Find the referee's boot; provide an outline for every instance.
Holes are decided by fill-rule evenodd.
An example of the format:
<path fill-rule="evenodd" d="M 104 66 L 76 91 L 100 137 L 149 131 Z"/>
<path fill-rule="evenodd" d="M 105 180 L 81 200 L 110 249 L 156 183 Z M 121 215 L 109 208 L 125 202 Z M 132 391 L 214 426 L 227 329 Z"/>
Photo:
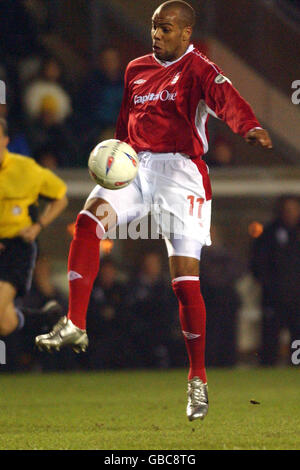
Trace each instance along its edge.
<path fill-rule="evenodd" d="M 186 413 L 189 420 L 190 421 L 200 418 L 202 421 L 208 413 L 208 386 L 197 376 L 188 381 L 188 392 L 187 390 L 188 397 L 188 401 Z"/>
<path fill-rule="evenodd" d="M 39 350 L 44 350 L 50 352 L 53 350 L 58 351 L 63 347 L 70 346 L 76 353 L 85 352 L 88 345 L 88 339 L 86 331 L 79 328 L 73 324 L 71 320 L 64 316 L 54 326 L 52 330 L 47 334 L 40 335 L 35 338 L 35 343 Z"/>

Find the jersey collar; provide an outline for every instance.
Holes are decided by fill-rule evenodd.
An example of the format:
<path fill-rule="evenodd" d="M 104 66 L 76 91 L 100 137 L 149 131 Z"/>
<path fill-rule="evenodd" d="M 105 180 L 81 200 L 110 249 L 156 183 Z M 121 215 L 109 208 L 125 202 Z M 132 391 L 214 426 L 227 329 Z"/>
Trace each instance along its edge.
<path fill-rule="evenodd" d="M 161 65 L 165 67 L 167 67 L 174 64 L 179 61 L 187 54 L 191 52 L 194 48 L 193 44 L 190 44 L 186 51 L 182 56 L 177 59 L 173 61 L 162 61 L 156 58 L 154 54 L 153 53 L 153 58 Z"/>

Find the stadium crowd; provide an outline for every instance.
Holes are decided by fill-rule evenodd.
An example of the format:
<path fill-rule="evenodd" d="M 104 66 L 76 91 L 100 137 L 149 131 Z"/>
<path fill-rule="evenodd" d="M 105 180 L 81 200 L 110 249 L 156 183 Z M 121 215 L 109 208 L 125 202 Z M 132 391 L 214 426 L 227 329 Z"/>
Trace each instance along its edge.
<path fill-rule="evenodd" d="M 51 355 L 40 352 L 33 347 L 35 336 L 50 328 L 57 319 L 56 315 L 35 314 L 26 316 L 25 328 L 4 338 L 7 346 L 7 365 L 2 367 L 2 371 L 21 370 L 37 371 L 41 370 L 142 368 L 164 368 L 185 366 L 187 362 L 177 312 L 177 301 L 168 283 L 160 253 L 156 251 L 146 252 L 140 261 L 138 270 L 122 271 L 112 256 L 105 256 L 101 261 L 101 269 L 94 285 L 87 315 L 87 329 L 90 343 L 87 352 L 83 355 L 76 355 L 73 351 L 66 349 Z M 239 266 L 231 255 L 218 243 L 214 250 L 205 250 L 202 285 L 208 302 L 207 349 L 207 362 L 209 366 L 231 367 L 237 364 L 237 319 L 239 300 L 234 284 L 241 274 Z M 54 287 L 49 275 L 47 262 L 42 257 L 37 264 L 32 288 L 25 298 L 25 306 L 38 309 L 51 299 L 56 299 L 64 309 L 67 309 L 67 298 L 63 292 Z"/>
<path fill-rule="evenodd" d="M 105 134 L 111 136 L 119 111 L 123 90 L 123 72 L 118 51 L 110 47 L 100 52 L 96 61 L 87 60 L 84 73 L 71 81 L 67 79 L 66 66 L 41 40 L 41 27 L 25 2 L 8 2 L 0 3 L 0 17 L 5 19 L 1 27 L 0 66 L 0 79 L 6 84 L 6 103 L 0 105 L 0 116 L 7 119 L 10 131 L 9 151 L 33 157 L 39 163 L 52 169 L 57 168 L 84 167 L 90 150 Z"/>
<path fill-rule="evenodd" d="M 157 251 L 147 251 L 138 262 L 135 269 L 122 269 L 112 255 L 104 255 L 101 261 L 101 269 L 95 282 L 87 315 L 87 327 L 90 343 L 87 353 L 79 356 L 67 348 L 51 355 L 40 352 L 33 348 L 35 336 L 48 329 L 57 321 L 57 316 L 37 315 L 27 316 L 24 328 L 5 338 L 8 353 L 7 366 L 1 366 L 1 370 L 38 370 L 151 368 L 185 367 L 187 359 L 182 340 L 177 311 L 177 301 L 169 286 L 161 254 Z M 252 240 L 248 269 L 261 287 L 261 331 L 258 350 L 255 354 L 256 362 L 264 366 L 273 366 L 282 362 L 283 352 L 280 337 L 282 329 L 288 329 L 291 343 L 300 336 L 299 264 L 300 260 L 300 202 L 296 196 L 285 196 L 276 200 L 273 216 L 260 236 Z M 238 330 L 241 299 L 236 283 L 246 274 L 233 251 L 225 247 L 218 229 L 213 224 L 212 229 L 213 246 L 203 249 L 201 268 L 201 283 L 207 306 L 206 359 L 208 367 L 233 367 L 240 363 L 238 347 Z M 47 258 L 44 253 L 38 260 L 32 287 L 25 300 L 25 306 L 39 308 L 51 299 L 56 299 L 66 312 L 67 306 L 67 296 L 55 286 L 51 278 Z"/>
<path fill-rule="evenodd" d="M 48 24 L 46 20 L 42 26 L 36 20 L 26 2 L 18 1 L 0 3 L 0 17 L 5 18 L 0 33 L 3 39 L 0 43 L 0 79 L 6 84 L 6 104 L 0 104 L 0 117 L 7 119 L 10 132 L 9 151 L 32 157 L 39 163 L 51 169 L 86 167 L 87 159 L 90 151 L 99 141 L 113 137 L 115 124 L 119 113 L 123 92 L 124 65 L 119 51 L 113 47 L 102 48 L 95 59 L 87 57 L 84 64 L 82 73 L 70 79 L 66 71 L 67 65 L 40 39 Z M 235 163 L 230 141 L 217 135 L 212 140 L 212 148 L 207 158 L 210 166 L 229 166 Z"/>

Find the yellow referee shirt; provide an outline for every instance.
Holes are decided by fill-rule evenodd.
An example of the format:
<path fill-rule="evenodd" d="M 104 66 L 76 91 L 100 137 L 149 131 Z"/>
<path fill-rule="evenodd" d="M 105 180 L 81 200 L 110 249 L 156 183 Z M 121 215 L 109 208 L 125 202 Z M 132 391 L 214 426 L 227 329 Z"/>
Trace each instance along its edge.
<path fill-rule="evenodd" d="M 38 201 L 39 196 L 44 196 L 51 199 L 61 199 L 65 195 L 67 187 L 65 183 L 56 175 L 48 169 L 42 167 L 31 158 L 9 152 L 5 149 L 4 159 L 0 168 L 0 238 L 14 238 L 24 228 L 29 226 L 33 223 L 29 214 L 29 207 Z"/>

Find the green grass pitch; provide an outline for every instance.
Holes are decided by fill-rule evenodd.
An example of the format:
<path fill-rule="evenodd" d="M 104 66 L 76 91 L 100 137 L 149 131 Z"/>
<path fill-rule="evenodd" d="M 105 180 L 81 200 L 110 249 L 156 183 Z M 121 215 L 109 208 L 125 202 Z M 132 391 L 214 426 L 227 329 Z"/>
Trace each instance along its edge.
<path fill-rule="evenodd" d="M 0 449 L 40 449 L 47 449 L 160 450 L 243 449 L 300 449 L 300 407 L 299 403 L 300 375 L 299 367 L 277 369 L 240 369 L 228 370 L 214 369 L 208 370 L 210 409 L 205 420 L 190 423 L 185 416 L 186 398 L 186 370 L 93 372 L 46 374 L 1 374 Z M 252 405 L 251 400 L 260 403 Z"/>

